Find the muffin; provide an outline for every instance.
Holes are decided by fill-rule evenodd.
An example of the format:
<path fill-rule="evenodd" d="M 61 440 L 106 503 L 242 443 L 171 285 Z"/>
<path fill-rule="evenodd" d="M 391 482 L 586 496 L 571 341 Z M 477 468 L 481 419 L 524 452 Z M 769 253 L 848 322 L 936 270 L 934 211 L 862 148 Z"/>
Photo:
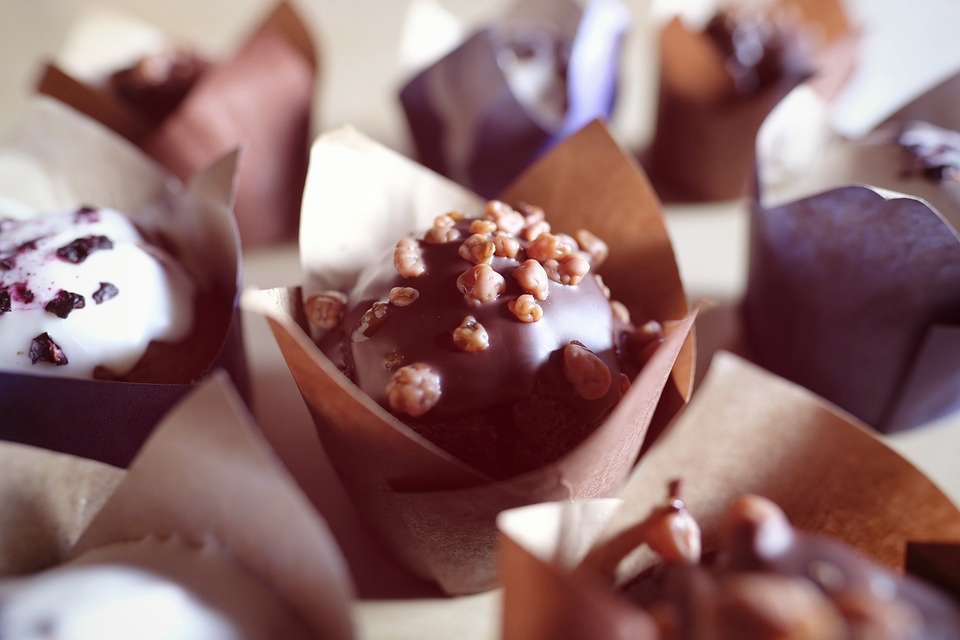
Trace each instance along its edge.
<path fill-rule="evenodd" d="M 132 373 L 152 343 L 176 343 L 186 338 L 193 329 L 196 286 L 188 273 L 167 251 L 147 241 L 128 218 L 116 210 L 85 207 L 75 211 L 53 212 L 22 220 L 0 219 L 0 369 L 66 377 L 120 379 Z"/>
<path fill-rule="evenodd" d="M 635 329 L 626 306 L 610 298 L 610 292 L 596 272 L 609 252 L 606 243 L 584 229 L 569 235 L 552 233 L 542 208 L 522 203 L 515 209 L 501 201 L 489 201 L 481 218 L 454 212 L 440 215 L 423 235 L 401 238 L 393 249 L 362 272 L 346 299 L 335 291 L 318 294 L 306 302 L 307 316 L 325 330 L 342 314 L 343 369 L 362 391 L 425 437 L 466 462 L 495 477 L 511 477 L 555 461 L 579 443 L 606 418 L 663 334 L 655 319 Z"/>
<path fill-rule="evenodd" d="M 723 525 L 720 551 L 701 561 L 696 541 L 699 532 L 680 499 L 673 497 L 667 505 L 653 512 L 644 524 L 647 541 L 670 558 L 628 583 L 622 591 L 650 614 L 659 633 L 651 637 L 683 639 L 712 638 L 819 638 L 880 637 L 894 639 L 946 639 L 960 635 L 960 607 L 947 595 L 911 576 L 904 576 L 873 563 L 849 547 L 826 536 L 797 532 L 774 502 L 756 495 L 743 495 L 728 505 Z"/>

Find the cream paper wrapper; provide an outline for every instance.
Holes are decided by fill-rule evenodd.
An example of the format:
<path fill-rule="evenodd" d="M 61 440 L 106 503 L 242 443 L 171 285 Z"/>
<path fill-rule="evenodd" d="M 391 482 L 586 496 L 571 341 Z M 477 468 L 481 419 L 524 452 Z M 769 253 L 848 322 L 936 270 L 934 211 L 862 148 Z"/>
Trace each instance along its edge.
<path fill-rule="evenodd" d="M 348 640 L 354 636 L 350 608 L 352 593 L 345 562 L 325 523 L 275 455 L 223 374 L 216 374 L 173 410 L 155 431 L 118 486 L 80 538 L 71 555 L 80 558 L 113 544 L 150 540 L 174 540 L 199 549 L 217 548 L 288 602 L 318 638 Z"/>
<path fill-rule="evenodd" d="M 426 228 L 437 214 L 451 209 L 479 213 L 483 202 L 476 196 L 347 128 L 323 135 L 314 145 L 302 216 L 301 253 L 304 269 L 303 289 L 282 289 L 245 294 L 244 305 L 267 316 L 285 359 L 315 420 L 321 441 L 362 515 L 411 571 L 438 582 L 448 593 L 462 594 L 487 589 L 494 585 L 495 514 L 504 509 L 545 500 L 602 496 L 616 492 L 631 469 L 662 397 L 660 421 L 668 419 L 689 394 L 693 360 L 692 324 L 657 201 L 636 165 L 620 150 L 600 123 L 591 124 L 553 149 L 502 195 L 507 202 L 527 201 L 543 206 L 554 229 L 588 228 L 610 243 L 610 257 L 600 271 L 615 295 L 637 315 L 667 320 L 668 336 L 605 423 L 569 455 L 539 470 L 503 481 L 493 481 L 420 437 L 359 391 L 312 343 L 301 310 L 302 296 L 330 288 L 347 290 L 370 255 L 378 255 L 411 229 Z"/>
<path fill-rule="evenodd" d="M 902 569 L 907 541 L 960 543 L 960 512 L 933 483 L 848 416 L 799 387 L 774 376 L 731 354 L 719 354 L 690 405 L 643 459 L 621 495 L 622 504 L 612 508 L 602 503 L 540 505 L 507 512 L 500 516 L 504 593 L 503 640 L 643 637 L 647 624 L 628 603 L 610 592 L 610 584 L 598 576 L 627 578 L 656 559 L 648 550 L 628 555 L 632 547 L 617 536 L 644 519 L 664 498 L 668 481 L 682 478 L 682 498 L 704 532 L 704 551 L 717 549 L 719 524 L 727 504 L 743 493 L 761 494 L 780 505 L 796 528 L 840 539 L 881 564 Z M 552 511 L 549 517 L 531 515 L 533 509 Z M 581 567 L 575 578 L 570 570 Z"/>
<path fill-rule="evenodd" d="M 89 206 L 110 207 L 125 213 L 147 236 L 156 235 L 168 242 L 198 287 L 194 329 L 188 338 L 163 350 L 150 350 L 124 381 L 74 380 L 16 372 L 0 372 L 0 405 L 5 419 L 0 423 L 0 437 L 93 458 L 120 466 L 126 465 L 160 416 L 215 366 L 227 369 L 244 393 L 248 384 L 238 308 L 240 270 L 237 231 L 230 209 L 235 185 L 236 153 L 228 154 L 183 186 L 121 138 L 73 110 L 47 97 L 36 97 L 29 105 L 21 120 L 0 142 L 0 197 L 31 214 Z M 37 398 L 54 398 L 57 402 L 37 402 Z"/>
<path fill-rule="evenodd" d="M 239 166 L 240 177 L 235 210 L 244 247 L 292 239 L 296 233 L 301 193 L 306 171 L 312 105 L 317 81 L 318 56 L 310 32 L 290 3 L 280 2 L 234 54 L 203 69 L 183 100 L 158 122 L 114 93 L 107 85 L 108 76 L 133 64 L 142 56 L 164 51 L 171 44 L 156 30 L 133 19 L 124 18 L 102 11 L 89 11 L 76 22 L 62 65 L 48 64 L 37 90 L 64 102 L 129 139 L 183 181 L 242 144 L 247 147 Z"/>

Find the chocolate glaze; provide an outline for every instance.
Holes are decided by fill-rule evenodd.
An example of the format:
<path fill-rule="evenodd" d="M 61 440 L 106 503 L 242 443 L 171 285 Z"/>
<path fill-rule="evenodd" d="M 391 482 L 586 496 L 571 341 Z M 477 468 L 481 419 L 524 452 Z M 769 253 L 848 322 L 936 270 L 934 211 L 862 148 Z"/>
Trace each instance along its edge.
<path fill-rule="evenodd" d="M 725 591 L 740 578 L 762 575 L 796 578 L 805 587 L 813 586 L 833 605 L 846 633 L 839 637 L 873 637 L 942 640 L 960 637 L 960 607 L 946 595 L 912 577 L 899 575 L 870 561 L 845 544 L 825 537 L 794 530 L 775 506 L 763 500 L 773 511 L 760 519 L 733 515 L 729 517 L 723 549 L 698 565 L 674 563 L 655 566 L 627 585 L 625 591 L 636 602 L 651 610 L 665 605 L 674 607 L 683 628 L 677 638 L 700 638 L 705 624 L 714 626 L 712 638 L 743 637 L 757 638 L 792 637 L 758 632 L 763 626 L 743 605 L 725 597 Z M 866 627 L 876 633 L 881 628 L 887 635 L 860 636 Z"/>
<path fill-rule="evenodd" d="M 385 390 L 393 372 L 384 365 L 385 360 L 397 366 L 422 362 L 441 373 L 441 398 L 423 419 L 439 420 L 468 415 L 497 405 L 531 396 L 540 384 L 553 397 L 559 398 L 585 422 L 599 420 L 620 398 L 620 369 L 617 362 L 618 333 L 607 297 L 591 274 L 573 286 L 550 281 L 548 298 L 539 302 L 543 309 L 542 320 L 532 323 L 520 322 L 508 308 L 508 303 L 524 293 L 511 272 L 526 259 L 524 240 L 517 258 L 494 257 L 491 266 L 504 277 L 506 288 L 497 300 L 477 305 L 469 303 L 457 287 L 457 278 L 473 264 L 458 255 L 458 248 L 469 235 L 469 219 L 456 222 L 461 238 L 441 245 L 419 241 L 427 271 L 419 277 L 401 277 L 393 266 L 392 251 L 362 274 L 350 296 L 350 305 L 344 317 L 345 335 L 354 334 L 364 314 L 377 302 L 386 302 L 391 287 L 414 287 L 420 296 L 413 304 L 403 307 L 391 305 L 386 319 L 371 336 L 346 341 L 345 357 L 349 374 L 363 391 L 383 406 L 388 406 Z M 563 374 L 561 349 L 572 341 L 578 341 L 602 359 L 611 372 L 613 381 L 607 393 L 596 401 L 579 398 Z M 463 352 L 453 346 L 452 333 L 468 315 L 476 318 L 489 334 L 490 347 L 480 352 Z"/>

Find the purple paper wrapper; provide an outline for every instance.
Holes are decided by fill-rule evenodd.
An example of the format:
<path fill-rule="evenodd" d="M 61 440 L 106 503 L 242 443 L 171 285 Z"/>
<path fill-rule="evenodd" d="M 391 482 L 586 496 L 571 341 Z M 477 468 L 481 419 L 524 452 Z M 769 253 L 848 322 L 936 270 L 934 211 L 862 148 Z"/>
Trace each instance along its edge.
<path fill-rule="evenodd" d="M 83 380 L 10 371 L 0 372 L 0 439 L 38 446 L 123 467 L 128 464 L 161 417 L 213 369 L 225 368 L 246 398 L 250 390 L 239 313 L 240 254 L 237 228 L 230 209 L 234 188 L 237 154 L 227 155 L 183 186 L 142 156 L 135 148 L 94 122 L 52 100 L 40 98 L 31 105 L 24 118 L 0 146 L 0 194 L 39 213 L 89 204 L 114 208 L 128 214 L 137 226 L 164 234 L 196 283 L 198 292 L 195 326 L 190 336 L 162 354 L 149 352 L 125 381 Z"/>
<path fill-rule="evenodd" d="M 920 199 L 861 186 L 846 186 L 770 209 L 757 205 L 753 209 L 748 289 L 744 304 L 745 338 L 759 364 L 818 393 L 884 433 L 913 426 L 930 412 L 915 411 L 913 419 L 903 419 L 909 413 L 901 400 L 908 399 L 917 407 L 933 402 L 942 389 L 943 376 L 934 368 L 924 377 L 904 385 L 912 371 L 925 371 L 915 365 L 926 335 L 933 325 L 954 326 L 960 324 L 960 238 L 941 216 Z"/>
<path fill-rule="evenodd" d="M 593 0 L 582 10 L 571 1 L 522 0 L 496 24 L 479 31 L 459 47 L 411 80 L 399 94 L 420 163 L 449 177 L 487 198 L 499 193 L 544 151 L 595 118 L 609 118 L 615 102 L 621 40 L 629 20 L 625 8 L 615 0 Z M 517 94 L 505 70 L 505 55 L 530 60 L 538 50 L 551 49 L 566 90 L 554 97 L 551 110 L 559 112 L 557 119 L 546 117 Z"/>

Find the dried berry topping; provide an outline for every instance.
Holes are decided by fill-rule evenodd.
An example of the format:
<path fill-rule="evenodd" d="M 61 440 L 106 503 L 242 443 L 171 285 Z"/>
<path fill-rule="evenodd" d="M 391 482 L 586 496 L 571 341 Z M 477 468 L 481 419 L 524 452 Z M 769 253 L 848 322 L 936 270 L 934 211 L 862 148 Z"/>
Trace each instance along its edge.
<path fill-rule="evenodd" d="M 45 332 L 35 337 L 32 341 L 29 352 L 29 356 L 33 365 L 40 361 L 51 363 L 58 366 L 66 365 L 69 361 L 63 351 L 53 340 L 48 333 Z"/>
<path fill-rule="evenodd" d="M 25 304 L 31 303 L 35 298 L 33 291 L 28 287 L 26 282 L 18 282 L 13 284 L 13 291 L 12 298 Z"/>
<path fill-rule="evenodd" d="M 93 294 L 92 296 L 96 304 L 100 304 L 118 295 L 119 289 L 111 283 L 105 282 L 99 282 L 99 288 Z"/>
<path fill-rule="evenodd" d="M 12 311 L 12 302 L 10 294 L 5 288 L 0 288 L 0 315 Z"/>
<path fill-rule="evenodd" d="M 37 250 L 37 244 L 41 238 L 36 238 L 21 244 L 14 250 L 16 254 L 21 254 Z"/>
<path fill-rule="evenodd" d="M 14 269 L 16 265 L 16 259 L 12 256 L 8 256 L 6 257 L 0 258 L 0 271 L 5 271 Z"/>
<path fill-rule="evenodd" d="M 921 122 L 907 123 L 895 141 L 907 151 L 907 160 L 903 169 L 904 176 L 920 176 L 928 180 L 936 182 L 955 181 L 960 183 L 960 132 L 952 131 Z"/>
<path fill-rule="evenodd" d="M 47 303 L 44 308 L 46 311 L 64 319 L 75 309 L 81 309 L 85 307 L 85 298 L 81 295 L 61 289 L 57 293 L 56 297 Z"/>
<path fill-rule="evenodd" d="M 91 236 L 93 235 L 79 238 L 64 246 L 57 249 L 56 253 L 59 258 L 67 262 L 78 264 L 86 260 L 90 254 L 98 250 L 113 249 L 113 242 L 107 236 Z"/>
<path fill-rule="evenodd" d="M 88 206 L 83 206 L 74 213 L 74 220 L 79 223 L 84 223 L 82 222 L 91 223 L 98 222 L 100 219 L 99 211 L 95 208 Z"/>

